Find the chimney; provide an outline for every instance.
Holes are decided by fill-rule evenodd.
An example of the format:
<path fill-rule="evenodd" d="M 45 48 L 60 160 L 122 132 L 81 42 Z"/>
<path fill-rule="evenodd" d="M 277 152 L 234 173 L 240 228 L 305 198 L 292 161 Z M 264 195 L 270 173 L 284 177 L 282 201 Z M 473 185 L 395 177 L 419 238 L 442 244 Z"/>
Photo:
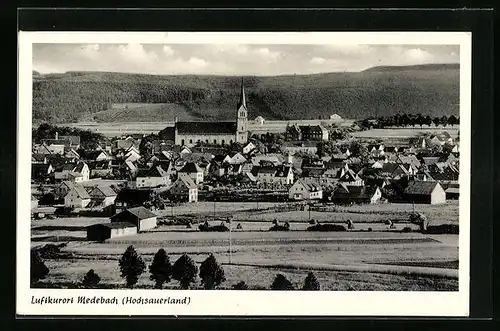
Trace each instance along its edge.
<path fill-rule="evenodd" d="M 55 135 L 55 140 L 58 140 L 58 132 L 56 132 Z"/>
<path fill-rule="evenodd" d="M 174 123 L 177 123 L 178 121 L 178 116 L 175 116 L 174 119 Z"/>

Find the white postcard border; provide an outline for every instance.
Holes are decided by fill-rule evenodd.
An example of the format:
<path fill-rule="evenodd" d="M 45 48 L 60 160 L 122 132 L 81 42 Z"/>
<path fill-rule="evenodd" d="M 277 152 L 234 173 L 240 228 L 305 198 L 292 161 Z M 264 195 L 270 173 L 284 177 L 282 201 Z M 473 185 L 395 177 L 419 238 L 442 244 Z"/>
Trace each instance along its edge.
<path fill-rule="evenodd" d="M 16 311 L 18 315 L 241 315 L 268 315 L 381 316 L 468 316 L 469 311 L 470 197 L 471 93 L 471 32 L 363 32 L 257 33 L 155 33 L 121 32 L 117 33 L 89 32 L 19 32 L 18 88 L 17 223 Z M 448 292 L 322 291 L 318 292 L 296 291 L 196 291 L 166 290 L 82 290 L 31 289 L 29 278 L 30 244 L 30 214 L 28 204 L 30 197 L 30 170 L 32 103 L 32 43 L 187 43 L 290 44 L 326 44 L 335 39 L 335 44 L 435 44 L 460 45 L 460 131 L 461 147 L 460 178 L 459 292 Z M 37 305 L 31 303 L 32 297 L 73 298 L 75 302 L 80 295 L 90 297 L 117 297 L 120 303 L 123 297 L 166 298 L 189 298 L 189 304 L 182 305 L 134 304 L 121 305 L 51 304 Z"/>

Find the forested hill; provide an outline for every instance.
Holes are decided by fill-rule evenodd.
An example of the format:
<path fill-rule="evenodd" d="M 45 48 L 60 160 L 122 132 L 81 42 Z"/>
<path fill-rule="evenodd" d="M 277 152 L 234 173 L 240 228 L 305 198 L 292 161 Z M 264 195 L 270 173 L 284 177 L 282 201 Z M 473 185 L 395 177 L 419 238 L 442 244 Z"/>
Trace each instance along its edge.
<path fill-rule="evenodd" d="M 378 67 L 361 72 L 328 73 L 309 75 L 290 75 L 266 77 L 244 77 L 250 119 L 260 115 L 267 119 L 292 119 L 325 118 L 335 113 L 345 118 L 361 119 L 371 116 L 383 116 L 399 113 L 419 114 L 437 116 L 459 115 L 459 69 L 457 65 L 441 65 L 438 69 L 433 65 L 388 68 Z M 176 75 L 168 76 L 99 72 L 69 72 L 62 74 L 33 75 L 33 115 L 35 121 L 62 122 L 72 122 L 84 118 L 92 118 L 92 114 L 109 109 L 113 103 L 159 103 L 180 104 L 190 118 L 224 120 L 233 119 L 236 105 L 238 100 L 241 77 L 231 76 Z"/>

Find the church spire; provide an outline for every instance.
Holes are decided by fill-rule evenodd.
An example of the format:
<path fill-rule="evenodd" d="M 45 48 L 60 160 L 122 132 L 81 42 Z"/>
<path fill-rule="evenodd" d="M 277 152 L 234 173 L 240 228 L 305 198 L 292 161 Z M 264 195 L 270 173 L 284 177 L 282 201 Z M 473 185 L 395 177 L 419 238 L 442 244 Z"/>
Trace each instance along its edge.
<path fill-rule="evenodd" d="M 244 91 L 243 77 L 241 80 L 241 84 L 240 99 L 237 108 L 239 109 L 242 105 L 245 109 L 247 108 L 246 104 L 245 89 Z"/>

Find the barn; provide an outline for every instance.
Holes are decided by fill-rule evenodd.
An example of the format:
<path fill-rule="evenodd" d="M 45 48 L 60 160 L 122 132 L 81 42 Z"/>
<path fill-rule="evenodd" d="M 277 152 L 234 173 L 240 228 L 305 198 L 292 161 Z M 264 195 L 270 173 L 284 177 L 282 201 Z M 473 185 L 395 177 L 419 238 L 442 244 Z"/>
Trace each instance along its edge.
<path fill-rule="evenodd" d="M 403 197 L 405 201 L 412 203 L 438 204 L 442 204 L 446 202 L 446 194 L 442 186 L 438 182 L 434 181 L 411 181 L 408 185 L 404 192 Z"/>
<path fill-rule="evenodd" d="M 137 228 L 137 232 L 139 232 L 156 227 L 157 223 L 157 215 L 148 209 L 142 206 L 130 208 L 123 211 L 111 217 L 111 223 L 120 222 L 128 222 L 134 224 Z"/>
<path fill-rule="evenodd" d="M 91 225 L 87 227 L 87 239 L 90 241 L 99 241 L 101 242 L 107 239 L 124 236 L 132 235 L 137 234 L 137 225 L 127 222 L 113 222 L 111 223 L 101 224 L 97 224 Z"/>

